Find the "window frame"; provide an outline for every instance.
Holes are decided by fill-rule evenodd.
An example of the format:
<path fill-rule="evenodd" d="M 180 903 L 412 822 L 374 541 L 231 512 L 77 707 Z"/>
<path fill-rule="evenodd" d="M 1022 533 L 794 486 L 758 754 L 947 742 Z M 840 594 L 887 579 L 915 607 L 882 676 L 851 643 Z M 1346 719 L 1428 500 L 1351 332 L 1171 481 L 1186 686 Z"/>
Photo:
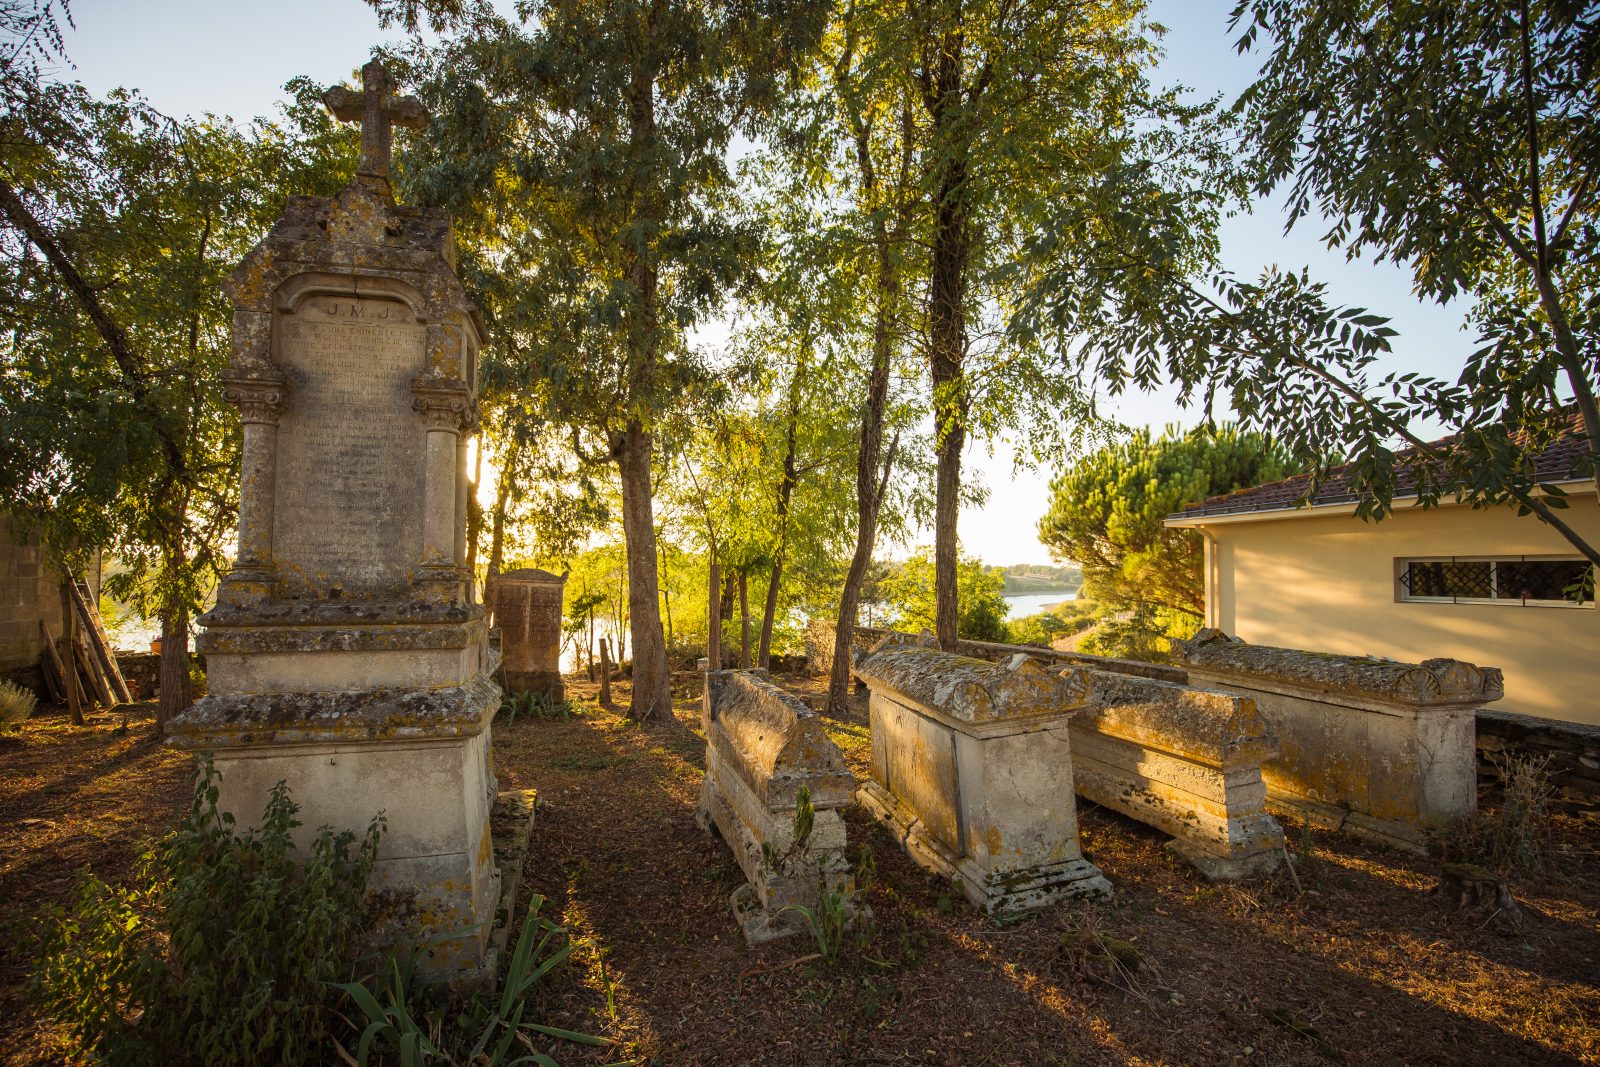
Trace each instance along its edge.
<path fill-rule="evenodd" d="M 1593 569 L 1594 565 L 1580 555 L 1534 554 L 1515 555 L 1501 554 L 1497 555 L 1439 555 L 1394 557 L 1394 579 L 1397 603 L 1488 605 L 1567 609 L 1594 609 L 1598 598 L 1592 598 L 1586 602 L 1576 603 L 1566 599 L 1546 600 L 1525 598 L 1432 596 L 1413 595 L 1404 580 L 1412 563 L 1488 563 L 1490 589 L 1498 588 L 1497 563 L 1567 562 L 1586 563 Z"/>

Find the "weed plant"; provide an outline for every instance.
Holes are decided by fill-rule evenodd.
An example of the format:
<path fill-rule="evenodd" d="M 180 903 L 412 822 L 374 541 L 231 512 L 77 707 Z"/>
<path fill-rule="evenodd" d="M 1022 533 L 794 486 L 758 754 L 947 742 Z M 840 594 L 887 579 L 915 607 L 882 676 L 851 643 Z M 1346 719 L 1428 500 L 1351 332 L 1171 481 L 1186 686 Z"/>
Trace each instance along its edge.
<path fill-rule="evenodd" d="M 536 721 L 555 721 L 571 719 L 579 715 L 579 707 L 571 701 L 553 699 L 549 693 L 526 691 L 518 694 L 507 694 L 503 697 L 498 714 L 501 722 L 515 722 L 518 718 L 532 719 Z"/>
<path fill-rule="evenodd" d="M 800 905 L 788 905 L 782 911 L 796 911 L 805 920 L 813 936 L 821 962 L 830 967 L 838 964 L 853 932 L 856 946 L 863 946 L 870 940 L 872 932 L 869 924 L 870 912 L 861 902 L 871 887 L 875 874 L 875 864 L 871 852 L 863 845 L 856 871 L 841 887 L 821 892 L 816 909 Z"/>
<path fill-rule="evenodd" d="M 502 982 L 496 994 L 474 996 L 463 1005 L 454 1003 L 439 990 L 417 985 L 412 962 L 389 958 L 373 983 L 345 983 L 336 987 L 347 995 L 362 1018 L 352 1026 L 359 1031 L 354 1054 L 340 1045 L 341 1059 L 358 1067 L 395 1062 L 404 1067 L 431 1065 L 506 1067 L 516 1064 L 556 1067 L 556 1061 L 538 1047 L 536 1037 L 599 1047 L 608 1043 L 602 1038 L 540 1024 L 525 1017 L 530 1010 L 528 998 L 536 985 L 574 952 L 565 930 L 539 915 L 545 899 L 535 893 Z"/>
<path fill-rule="evenodd" d="M 137 863 L 133 888 L 113 887 L 88 874 L 80 884 L 72 912 L 49 919 L 31 990 L 40 1008 L 62 1025 L 79 1055 L 113 1065 L 293 1065 L 317 1062 L 327 1045 L 333 995 L 329 983 L 348 975 L 363 916 L 362 900 L 384 826 L 379 814 L 363 836 L 321 828 L 307 851 L 297 851 L 291 839 L 298 809 L 282 781 L 271 792 L 257 830 L 238 833 L 233 814 L 217 811 L 219 774 L 207 759 L 198 768 L 190 813 L 174 832 L 145 848 Z"/>
<path fill-rule="evenodd" d="M 1549 757 L 1511 754 L 1502 757 L 1490 756 L 1502 783 L 1502 796 L 1498 809 L 1474 812 L 1444 836 L 1443 851 L 1445 860 L 1465 860 L 1514 875 L 1544 872 L 1548 864 L 1550 848 L 1550 804 L 1555 792 L 1548 773 Z"/>
<path fill-rule="evenodd" d="M 13 726 L 29 718 L 35 709 L 38 700 L 33 692 L 10 681 L 0 681 L 0 726 Z"/>

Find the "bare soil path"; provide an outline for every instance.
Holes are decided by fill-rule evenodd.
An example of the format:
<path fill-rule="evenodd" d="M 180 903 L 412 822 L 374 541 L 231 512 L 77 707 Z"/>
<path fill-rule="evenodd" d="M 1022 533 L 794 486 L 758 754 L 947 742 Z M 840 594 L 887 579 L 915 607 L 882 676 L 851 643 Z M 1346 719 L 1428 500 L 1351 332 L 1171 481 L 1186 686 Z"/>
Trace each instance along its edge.
<path fill-rule="evenodd" d="M 692 820 L 704 761 L 692 681 L 679 681 L 679 724 L 644 729 L 594 704 L 592 686 L 568 683 L 587 713 L 569 721 L 497 724 L 494 744 L 502 788 L 536 788 L 541 802 L 524 877 L 578 943 L 572 966 L 540 995 L 546 1021 L 615 1039 L 604 1058 L 567 1046 L 557 1056 L 564 1065 L 638 1057 L 653 1065 L 926 1065 L 1177 1064 L 1600 1063 L 1600 823 L 1569 817 L 1557 820 L 1558 876 L 1514 886 L 1527 916 L 1521 931 L 1445 911 L 1431 894 L 1437 865 L 1330 833 L 1290 839 L 1308 848 L 1298 890 L 1286 873 L 1241 887 L 1212 887 L 1162 850 L 1163 836 L 1097 807 L 1081 810 L 1085 849 L 1118 889 L 1111 905 L 1063 906 L 1016 924 L 998 925 L 974 914 L 948 885 L 926 875 L 856 808 L 847 812 L 852 852 L 865 845 L 877 869 L 868 897 L 876 923 L 833 969 L 803 959 L 814 947 L 798 938 L 753 951 L 743 945 L 726 901 L 743 879 L 725 846 L 700 831 Z M 21 741 L 0 741 L 0 909 L 29 915 L 70 893 L 73 869 L 88 862 L 103 876 L 124 872 L 136 838 L 175 822 L 187 797 L 185 760 L 147 742 L 30 723 Z M 0 1061 L 49 1062 L 41 1031 L 16 996 L 24 961 L 0 952 Z M 1063 932 L 1084 926 L 1134 944 L 1144 962 L 1131 979 L 1085 977 L 1060 948 Z M 868 738 L 859 706 L 852 719 L 829 724 L 857 775 L 864 775 Z M 818 681 L 778 678 L 802 696 L 820 703 Z"/>

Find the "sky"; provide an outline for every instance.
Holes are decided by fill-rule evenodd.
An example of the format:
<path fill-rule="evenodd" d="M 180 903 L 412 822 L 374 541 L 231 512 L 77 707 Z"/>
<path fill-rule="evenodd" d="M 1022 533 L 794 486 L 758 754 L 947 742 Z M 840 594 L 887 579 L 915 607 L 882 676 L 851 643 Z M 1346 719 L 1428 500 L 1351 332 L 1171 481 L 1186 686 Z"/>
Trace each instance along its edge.
<path fill-rule="evenodd" d="M 137 88 L 158 109 L 173 115 L 225 114 L 240 120 L 276 113 L 285 81 L 302 74 L 323 85 L 351 79 L 374 45 L 398 37 L 380 30 L 375 12 L 358 0 L 216 0 L 75 0 L 73 11 L 77 29 L 67 32 L 67 54 L 77 68 L 69 73 L 99 95 L 119 86 Z M 1249 279 L 1271 264 L 1294 269 L 1309 266 L 1314 277 L 1329 283 L 1333 300 L 1388 315 L 1399 334 L 1385 366 L 1454 377 L 1472 338 L 1462 331 L 1465 308 L 1421 303 L 1412 296 L 1410 274 L 1392 265 L 1354 261 L 1322 247 L 1319 227 L 1307 221 L 1285 236 L 1281 202 L 1258 202 L 1253 213 L 1226 220 L 1221 231 L 1224 266 Z M 965 465 L 990 491 L 984 506 L 964 508 L 959 525 L 964 550 L 992 564 L 1049 562 L 1049 551 L 1036 540 L 1036 522 L 1048 506 L 1049 471 L 1015 471 L 1011 450 L 1002 442 L 972 444 Z M 1259 59 L 1234 52 L 1226 20 L 1235 0 L 1151 0 L 1151 18 L 1167 27 L 1166 54 L 1153 79 L 1160 85 L 1184 84 L 1202 98 L 1221 93 L 1231 101 L 1252 79 Z M 1102 409 L 1129 426 L 1193 425 L 1202 413 L 1177 408 L 1171 389 L 1105 399 Z"/>

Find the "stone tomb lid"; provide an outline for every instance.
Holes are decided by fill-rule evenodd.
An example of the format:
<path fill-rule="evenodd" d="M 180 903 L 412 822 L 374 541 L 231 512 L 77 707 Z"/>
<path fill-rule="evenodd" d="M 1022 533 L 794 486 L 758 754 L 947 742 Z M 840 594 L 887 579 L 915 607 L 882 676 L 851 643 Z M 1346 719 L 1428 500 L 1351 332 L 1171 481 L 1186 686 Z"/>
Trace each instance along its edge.
<path fill-rule="evenodd" d="M 1500 699 L 1503 694 L 1502 672 L 1497 668 L 1483 668 L 1457 659 L 1437 658 L 1414 664 L 1370 657 L 1317 652 L 1248 643 L 1209 626 L 1187 640 L 1172 642 L 1173 661 L 1192 669 L 1245 675 L 1240 684 L 1248 685 L 1253 678 L 1331 694 L 1341 693 L 1413 705 L 1478 703 Z"/>
<path fill-rule="evenodd" d="M 1050 672 L 1031 657 L 1020 653 L 1000 663 L 955 655 L 917 644 L 883 643 L 857 666 L 854 673 L 872 689 L 885 691 L 936 717 L 956 724 L 979 725 L 1013 719 L 1071 714 L 1083 706 L 1089 698 L 1089 671 L 1075 668 Z"/>
<path fill-rule="evenodd" d="M 801 785 L 806 787 L 816 811 L 846 807 L 854 795 L 855 782 L 837 746 L 825 734 L 819 713 L 754 672 L 723 671 L 706 674 L 711 714 L 707 741 L 732 756 L 731 765 L 770 810 L 793 810 Z"/>
<path fill-rule="evenodd" d="M 547 583 L 562 584 L 567 579 L 565 574 L 560 575 L 538 568 L 518 568 L 509 571 L 501 572 L 497 577 L 497 581 L 509 580 L 516 582 Z"/>
<path fill-rule="evenodd" d="M 1267 760 L 1279 754 L 1279 743 L 1262 718 L 1253 698 L 1097 669 L 1092 675 L 1092 699 L 1073 725 L 1215 767 L 1228 767 L 1244 760 Z"/>

